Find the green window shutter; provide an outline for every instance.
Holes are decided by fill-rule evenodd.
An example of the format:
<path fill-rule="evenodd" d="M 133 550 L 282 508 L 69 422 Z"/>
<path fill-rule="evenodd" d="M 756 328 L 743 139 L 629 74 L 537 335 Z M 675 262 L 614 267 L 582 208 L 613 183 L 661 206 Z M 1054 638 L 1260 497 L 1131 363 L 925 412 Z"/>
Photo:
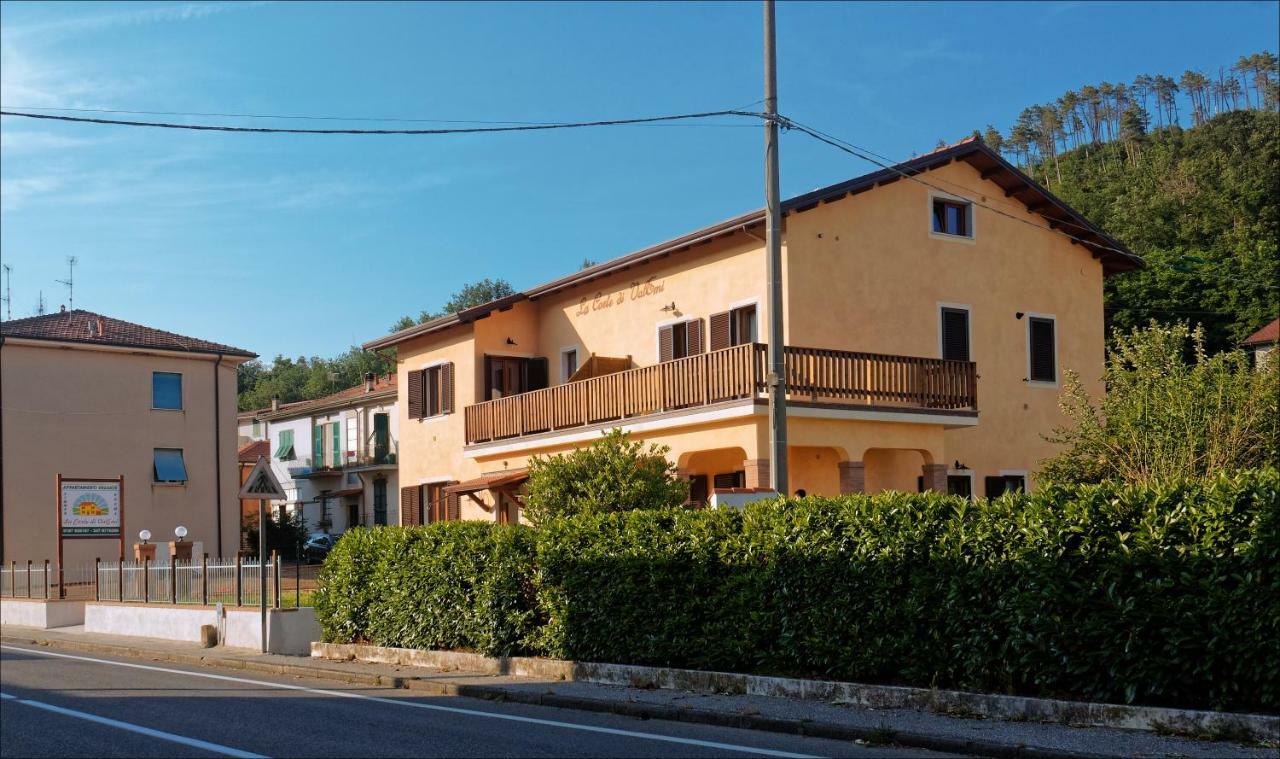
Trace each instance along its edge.
<path fill-rule="evenodd" d="M 274 457 L 280 460 L 288 460 L 294 458 L 294 436 L 292 430 L 281 430 L 279 438 L 279 444 Z"/>
<path fill-rule="evenodd" d="M 312 467 L 320 467 L 324 466 L 324 429 L 323 425 L 314 425 L 313 430 L 313 446 Z"/>
<path fill-rule="evenodd" d="M 342 466 L 344 457 L 342 447 L 341 422 L 334 422 L 330 425 L 332 440 L 332 466 L 336 468 Z"/>

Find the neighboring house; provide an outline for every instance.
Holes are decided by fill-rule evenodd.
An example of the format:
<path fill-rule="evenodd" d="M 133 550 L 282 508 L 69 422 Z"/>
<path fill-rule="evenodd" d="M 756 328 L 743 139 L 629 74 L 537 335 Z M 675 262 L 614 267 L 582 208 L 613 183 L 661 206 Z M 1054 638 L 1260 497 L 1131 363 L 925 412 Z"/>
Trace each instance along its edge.
<path fill-rule="evenodd" d="M 1263 367 L 1274 353 L 1280 340 L 1280 319 L 1276 319 L 1245 339 L 1241 344 L 1248 352 L 1252 353 L 1256 367 Z"/>
<path fill-rule="evenodd" d="M 259 409 L 257 410 L 240 412 L 237 416 L 237 438 L 239 446 L 249 442 L 265 439 L 265 424 L 257 416 L 271 409 Z"/>
<path fill-rule="evenodd" d="M 397 375 L 376 376 L 369 373 L 362 384 L 315 400 L 273 404 L 271 408 L 240 414 L 241 434 L 258 435 L 269 444 L 271 465 L 289 498 L 285 503 L 272 503 L 274 509 L 301 513 L 308 529 L 339 534 L 352 527 L 399 524 L 398 452 Z"/>
<path fill-rule="evenodd" d="M 1104 354 L 1103 279 L 1139 267 L 1142 261 L 984 145 L 970 139 L 884 170 L 785 201 L 783 267 L 790 489 L 815 494 L 931 489 L 984 496 L 1033 485 L 1027 474 L 1056 449 L 1041 436 L 1063 421 L 1057 401 L 1064 370 L 1077 369 L 1084 378 L 1101 377 Z M 402 516 L 405 524 L 457 517 L 509 521 L 519 517 L 518 489 L 530 457 L 582 447 L 613 426 L 664 446 L 699 502 L 714 490 L 767 487 L 771 462 L 765 386 L 768 309 L 763 211 L 757 210 L 477 307 L 420 324 L 365 344 L 366 350 L 396 349 L 400 378 Z M 972 197 L 998 213 L 901 177 L 899 170 Z"/>
<path fill-rule="evenodd" d="M 155 543 L 174 539 L 174 527 L 185 526 L 198 551 L 213 554 L 234 553 L 239 544 L 235 431 L 237 366 L 256 354 L 226 345 L 166 332 L 78 309 L 0 323 L 0 491 L 3 561 L 52 560 L 56 555 L 56 478 L 124 478 L 124 536 L 131 545 L 142 528 L 151 531 Z M 69 564 L 116 558 L 119 544 L 115 539 L 66 539 L 64 561 Z"/>
<path fill-rule="evenodd" d="M 239 472 L 239 484 L 243 486 L 256 464 L 260 456 L 269 458 L 271 454 L 269 441 L 262 439 L 245 442 L 241 444 L 237 452 L 237 457 Z M 244 528 L 247 518 L 251 517 L 256 522 L 260 503 L 258 499 L 251 499 L 241 498 L 240 503 L 241 549 L 256 553 L 257 546 L 251 546 L 245 542 L 247 538 Z M 264 509 L 271 510 L 273 506 L 271 502 L 267 501 L 261 504 Z"/>

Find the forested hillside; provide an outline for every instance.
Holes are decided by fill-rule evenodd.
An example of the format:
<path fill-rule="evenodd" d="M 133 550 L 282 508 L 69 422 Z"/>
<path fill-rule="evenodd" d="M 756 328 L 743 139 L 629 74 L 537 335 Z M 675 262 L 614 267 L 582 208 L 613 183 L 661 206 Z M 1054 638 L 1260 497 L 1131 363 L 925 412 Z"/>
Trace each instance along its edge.
<path fill-rule="evenodd" d="M 1126 328 L 1155 321 L 1200 323 L 1207 327 L 1210 351 L 1228 348 L 1280 314 L 1280 123 L 1276 56 L 1266 52 L 1244 57 L 1214 78 L 1189 70 L 1178 81 L 1162 75 L 1137 77 L 1131 85 L 1103 83 L 1067 93 L 1054 103 L 1027 108 L 1005 135 L 990 126 L 980 135 L 1069 204 L 1150 262 L 1146 270 L 1112 278 L 1106 283 L 1109 325 Z"/>

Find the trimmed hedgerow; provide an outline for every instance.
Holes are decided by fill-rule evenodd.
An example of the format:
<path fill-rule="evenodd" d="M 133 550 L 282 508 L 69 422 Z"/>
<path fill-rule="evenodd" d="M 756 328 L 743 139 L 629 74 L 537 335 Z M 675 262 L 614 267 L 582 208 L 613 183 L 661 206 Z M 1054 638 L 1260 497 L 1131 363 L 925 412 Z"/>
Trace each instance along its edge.
<path fill-rule="evenodd" d="M 321 571 L 315 604 L 326 640 L 333 642 L 365 642 L 383 646 L 469 650 L 491 655 L 506 655 L 525 651 L 524 642 L 536 625 L 533 536 L 529 528 L 476 522 L 450 522 L 425 527 L 358 529 L 345 534 L 329 555 Z"/>
<path fill-rule="evenodd" d="M 1280 707 L 1280 473 L 1265 469 L 1194 482 L 1144 486 L 1096 485 L 1044 488 L 1036 493 L 969 502 L 953 497 L 894 493 L 756 504 L 741 511 L 672 509 L 584 515 L 551 521 L 535 531 L 492 525 L 443 525 L 345 537 L 325 568 L 320 613 L 327 637 L 421 647 L 464 647 L 496 653 L 529 652 L 573 659 L 782 674 L 1095 700 L 1274 711 Z"/>

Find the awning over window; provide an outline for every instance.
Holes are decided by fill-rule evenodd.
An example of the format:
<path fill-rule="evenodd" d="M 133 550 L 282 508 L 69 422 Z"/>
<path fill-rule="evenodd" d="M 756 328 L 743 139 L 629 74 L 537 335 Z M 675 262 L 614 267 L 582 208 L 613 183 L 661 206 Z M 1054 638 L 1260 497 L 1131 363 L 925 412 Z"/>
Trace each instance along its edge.
<path fill-rule="evenodd" d="M 503 490 L 516 486 L 524 482 L 528 476 L 527 467 L 486 474 L 474 479 L 452 485 L 445 488 L 445 493 L 456 494 L 465 494 L 487 489 Z"/>

